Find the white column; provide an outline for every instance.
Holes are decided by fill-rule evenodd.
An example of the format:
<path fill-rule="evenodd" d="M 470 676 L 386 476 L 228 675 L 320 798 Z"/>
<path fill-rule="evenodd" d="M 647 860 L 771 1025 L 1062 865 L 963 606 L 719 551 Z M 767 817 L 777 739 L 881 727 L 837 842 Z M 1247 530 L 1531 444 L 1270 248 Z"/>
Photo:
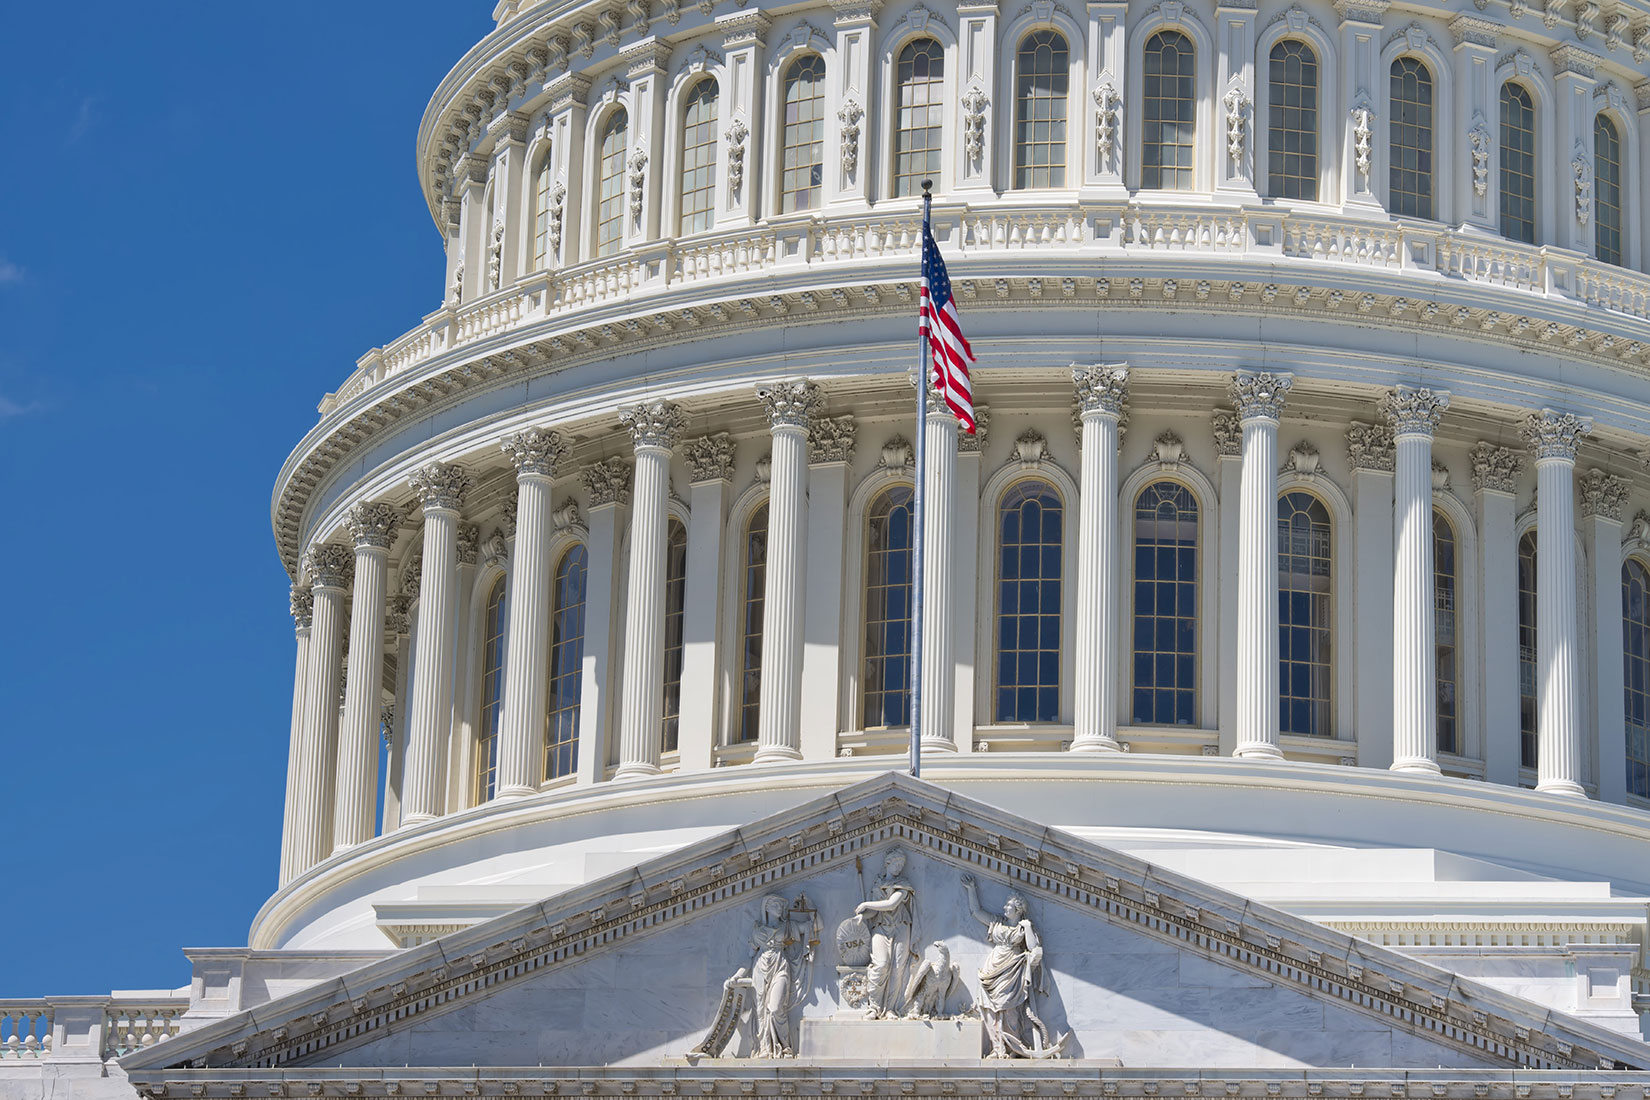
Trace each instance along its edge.
<path fill-rule="evenodd" d="M 517 476 L 516 531 L 509 575 L 507 633 L 496 791 L 499 798 L 524 797 L 537 791 L 544 778 L 543 752 L 547 712 L 552 578 L 550 546 L 553 535 L 552 479 L 565 449 L 559 432 L 530 428 L 505 438 L 500 445 L 515 467 Z"/>
<path fill-rule="evenodd" d="M 690 473 L 690 511 L 688 524 L 687 581 L 684 604 L 682 677 L 679 724 L 679 766 L 682 771 L 701 771 L 711 769 L 715 741 L 722 546 L 729 483 L 732 479 L 735 450 L 731 435 L 720 433 L 688 441 L 683 448 Z"/>
<path fill-rule="evenodd" d="M 664 640 L 669 474 L 671 454 L 684 420 L 676 405 L 659 400 L 623 411 L 620 418 L 632 437 L 635 458 L 632 503 L 622 693 L 619 718 L 620 761 L 615 779 L 637 778 L 658 773 L 662 741 L 664 669 Z"/>
<path fill-rule="evenodd" d="M 1638 193 L 1642 194 L 1642 189 L 1650 180 L 1650 80 L 1637 84 L 1635 90 L 1638 107 L 1639 157 L 1640 184 Z M 1641 213 L 1627 219 L 1627 228 L 1636 221 L 1640 228 L 1641 245 L 1633 266 L 1640 271 L 1650 269 L 1650 217 Z M 1650 47 L 1650 28 L 1641 28 L 1635 32 L 1639 41 Z"/>
<path fill-rule="evenodd" d="M 1519 674 L 1517 542 L 1515 535 L 1515 495 L 1525 459 L 1519 451 L 1481 441 L 1472 450 L 1473 482 L 1477 506 L 1481 622 L 1479 634 L 1482 640 L 1478 682 L 1482 689 L 1483 738 L 1486 781 L 1517 786 L 1521 757 Z"/>
<path fill-rule="evenodd" d="M 438 816 L 468 806 L 473 770 L 473 750 L 477 740 L 476 725 L 479 709 L 479 692 L 472 693 L 481 662 L 480 636 L 468 628 L 474 621 L 475 582 L 480 556 L 481 531 L 478 524 L 459 523 L 456 533 L 456 551 L 458 567 L 455 577 L 452 621 L 454 626 L 451 685 L 447 718 L 441 725 L 437 752 L 439 797 L 436 810 Z"/>
<path fill-rule="evenodd" d="M 372 838 L 375 829 L 384 627 L 389 549 L 402 518 L 398 509 L 386 503 L 368 502 L 353 507 L 344 520 L 355 546 L 354 581 L 350 628 L 349 664 L 343 714 L 339 734 L 336 789 L 333 813 L 333 850 L 354 846 Z"/>
<path fill-rule="evenodd" d="M 1116 752 L 1118 661 L 1117 633 L 1119 588 L 1117 562 L 1118 424 L 1126 406 L 1128 371 L 1125 365 L 1106 365 L 1072 370 L 1081 417 L 1081 465 L 1075 661 L 1074 737 L 1070 749 L 1075 752 Z"/>
<path fill-rule="evenodd" d="M 818 386 L 805 380 L 778 382 L 758 390 L 770 423 L 772 442 L 769 507 L 769 529 L 765 573 L 757 764 L 800 759 L 800 694 L 807 487 L 808 427 L 822 400 Z"/>
<path fill-rule="evenodd" d="M 1391 426 L 1352 422 L 1347 433 L 1348 464 L 1352 469 L 1354 515 L 1358 529 L 1351 580 L 1353 586 L 1357 737 L 1356 757 L 1359 767 L 1386 768 L 1393 763 L 1394 541 L 1394 444 Z"/>
<path fill-rule="evenodd" d="M 846 531 L 847 470 L 857 432 L 853 416 L 813 419 L 810 431 L 810 460 L 807 508 L 807 536 L 799 744 L 804 760 L 827 760 L 836 757 L 841 710 L 843 574 L 846 543 L 857 542 Z"/>
<path fill-rule="evenodd" d="M 294 838 L 299 787 L 298 770 L 304 728 L 305 704 L 312 622 L 313 595 L 309 589 L 293 583 L 290 592 L 290 607 L 295 625 L 296 652 L 289 741 L 289 752 L 279 876 L 279 882 L 282 886 L 293 877 Z"/>
<path fill-rule="evenodd" d="M 330 853 L 332 832 L 333 783 L 339 709 L 337 687 L 341 671 L 343 605 L 353 565 L 351 552 L 343 546 L 327 545 L 311 550 L 307 570 L 312 579 L 313 611 L 305 703 L 304 731 L 297 762 L 297 794 L 294 818 L 292 873 L 295 877 L 322 861 Z"/>
<path fill-rule="evenodd" d="M 982 453 L 986 443 L 990 419 L 990 407 L 975 404 L 975 434 L 960 433 L 958 437 L 958 457 L 954 496 L 963 534 L 954 540 L 954 565 L 952 577 L 954 698 L 953 739 L 959 752 L 973 752 L 975 725 L 975 681 L 978 547 L 977 526 L 979 519 Z"/>
<path fill-rule="evenodd" d="M 1538 791 L 1585 796 L 1580 780 L 1582 753 L 1580 661 L 1575 550 L 1574 464 L 1580 437 L 1591 432 L 1591 419 L 1544 408 L 1525 419 L 1524 434 L 1534 456 L 1537 475 L 1537 617 Z"/>
<path fill-rule="evenodd" d="M 921 668 L 922 702 L 920 750 L 924 752 L 956 752 L 958 747 L 954 739 L 955 677 L 955 647 L 954 606 L 948 595 L 954 588 L 953 573 L 956 557 L 957 503 L 955 487 L 959 430 L 959 422 L 942 397 L 929 387 L 925 414 L 924 543 L 924 601 Z"/>
<path fill-rule="evenodd" d="M 1619 804 L 1626 802 L 1625 765 L 1626 758 L 1622 581 L 1622 515 L 1630 487 L 1628 480 L 1594 468 L 1581 478 L 1581 506 L 1585 549 L 1591 562 L 1591 591 L 1593 636 L 1591 659 L 1594 725 L 1597 731 L 1596 777 L 1599 800 Z"/>
<path fill-rule="evenodd" d="M 410 688 L 413 659 L 409 609 L 411 598 L 404 593 L 389 597 L 386 620 L 386 642 L 395 646 L 396 662 L 396 678 L 393 702 L 385 732 L 387 754 L 383 804 L 380 831 L 386 835 L 399 827 L 401 812 L 407 721 L 410 710 Z"/>
<path fill-rule="evenodd" d="M 630 502 L 630 467 L 623 459 L 612 458 L 585 468 L 581 474 L 589 499 L 583 661 L 579 710 L 576 776 L 580 786 L 600 782 L 610 761 L 609 740 L 611 705 L 610 667 L 612 656 L 616 548 L 619 509 Z"/>
<path fill-rule="evenodd" d="M 1381 411 L 1393 427 L 1395 450 L 1395 550 L 1393 604 L 1393 755 L 1392 770 L 1440 773 L 1437 761 L 1436 655 L 1431 450 L 1433 432 L 1450 398 L 1446 392 L 1400 385 L 1385 398 Z"/>
<path fill-rule="evenodd" d="M 431 462 L 409 479 L 423 506 L 424 529 L 417 638 L 417 667 L 413 670 L 412 698 L 405 755 L 402 828 L 429 820 L 439 813 L 441 770 L 439 756 L 442 726 L 450 722 L 457 596 L 457 529 L 461 505 L 472 479 L 458 466 Z"/>
<path fill-rule="evenodd" d="M 485 158 L 471 154 L 461 157 L 457 171 L 462 181 L 459 186 L 462 199 L 461 214 L 461 235 L 463 240 L 462 279 L 462 302 L 469 302 L 488 293 L 487 260 L 491 227 L 485 224 L 485 191 L 490 162 Z"/>
<path fill-rule="evenodd" d="M 1219 594 L 1217 751 L 1221 755 L 1234 755 L 1237 743 L 1237 659 L 1238 631 L 1236 578 L 1239 566 L 1242 430 L 1236 414 L 1218 411 L 1213 414 L 1211 425 L 1219 467 L 1219 565 L 1221 582 L 1218 587 Z"/>
<path fill-rule="evenodd" d="M 1240 499 L 1237 621 L 1236 756 L 1279 760 L 1278 628 L 1277 432 L 1284 403 L 1293 382 L 1292 375 L 1239 372 L 1230 384 L 1230 397 L 1237 410 L 1242 429 L 1242 466 Z"/>

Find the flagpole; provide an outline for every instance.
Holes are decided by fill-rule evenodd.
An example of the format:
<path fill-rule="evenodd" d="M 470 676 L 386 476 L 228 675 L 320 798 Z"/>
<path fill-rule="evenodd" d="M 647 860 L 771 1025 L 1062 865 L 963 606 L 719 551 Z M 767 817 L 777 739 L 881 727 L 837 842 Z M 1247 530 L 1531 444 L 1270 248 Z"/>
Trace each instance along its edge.
<path fill-rule="evenodd" d="M 920 777 L 921 720 L 922 716 L 922 655 L 924 612 L 924 493 L 926 473 L 926 422 L 930 376 L 930 354 L 928 334 L 919 327 L 919 370 L 915 449 L 915 483 L 912 512 L 912 630 L 909 680 L 910 686 L 910 725 L 909 770 L 913 777 Z M 923 180 L 923 243 L 927 240 L 931 224 L 932 180 Z M 919 246 L 919 255 L 925 248 L 925 244 Z"/>

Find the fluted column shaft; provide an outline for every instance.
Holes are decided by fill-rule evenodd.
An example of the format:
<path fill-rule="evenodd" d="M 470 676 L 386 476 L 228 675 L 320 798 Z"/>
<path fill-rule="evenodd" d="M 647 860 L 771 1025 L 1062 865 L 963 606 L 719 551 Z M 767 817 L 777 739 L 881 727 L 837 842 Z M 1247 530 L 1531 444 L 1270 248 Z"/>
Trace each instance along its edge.
<path fill-rule="evenodd" d="M 925 420 L 924 537 L 923 547 L 924 599 L 921 651 L 921 751 L 957 752 L 954 736 L 955 693 L 954 620 L 952 599 L 956 509 L 955 494 L 959 422 L 941 398 L 930 390 Z"/>
<path fill-rule="evenodd" d="M 297 758 L 297 788 L 294 817 L 292 875 L 298 876 L 330 854 L 332 834 L 333 783 L 339 711 L 337 689 L 341 669 L 343 604 L 352 568 L 351 551 L 341 546 L 322 546 L 311 552 L 309 566 L 312 582 L 312 620 L 302 739 Z"/>
<path fill-rule="evenodd" d="M 757 763 L 800 759 L 800 689 L 802 662 L 803 565 L 807 500 L 808 424 L 820 402 L 818 387 L 806 381 L 777 383 L 759 391 L 771 424 L 771 453 L 768 539 L 766 556 Z"/>
<path fill-rule="evenodd" d="M 1445 393 L 1399 385 L 1387 398 L 1382 409 L 1393 427 L 1395 450 L 1394 516 L 1395 520 L 1395 548 L 1393 605 L 1393 770 L 1437 773 L 1436 632 L 1431 460 L 1433 431 L 1450 397 Z"/>
<path fill-rule="evenodd" d="M 470 480 L 458 466 L 430 464 L 413 476 L 412 483 L 423 503 L 424 527 L 417 636 L 417 665 L 414 670 L 404 773 L 402 828 L 436 817 L 441 809 L 439 748 L 443 723 L 451 720 L 458 565 L 457 535 L 462 501 Z"/>
<path fill-rule="evenodd" d="M 1070 749 L 1075 752 L 1119 752 L 1116 735 L 1117 717 L 1116 685 L 1120 659 L 1116 644 L 1118 584 L 1117 561 L 1118 427 L 1125 405 L 1128 368 L 1117 365 L 1072 370 L 1081 414 L 1082 437 L 1075 663 L 1074 735 Z"/>
<path fill-rule="evenodd" d="M 388 504 L 368 503 L 353 508 L 345 521 L 355 545 L 354 580 L 350 628 L 349 662 L 343 714 L 340 722 L 333 820 L 333 846 L 335 850 L 363 843 L 374 835 L 380 741 L 381 692 L 389 549 L 401 517 L 397 510 Z"/>
<path fill-rule="evenodd" d="M 509 567 L 507 633 L 498 762 L 496 798 L 516 798 L 536 793 L 544 777 L 543 751 L 548 710 L 549 647 L 553 577 L 550 557 L 553 534 L 552 482 L 556 463 L 565 450 L 559 433 L 534 429 L 510 436 L 500 444 L 517 470 L 516 534 Z"/>
<path fill-rule="evenodd" d="M 662 744 L 666 570 L 670 454 L 683 422 L 678 408 L 666 402 L 655 402 L 624 411 L 622 420 L 634 439 L 634 462 L 623 676 L 619 719 L 620 760 L 615 779 L 635 778 L 658 773 Z"/>
<path fill-rule="evenodd" d="M 1279 760 L 1278 628 L 1277 463 L 1277 431 L 1284 401 L 1293 381 L 1288 375 L 1239 373 L 1230 387 L 1242 428 L 1239 521 L 1237 676 L 1237 723 L 1235 756 Z"/>
<path fill-rule="evenodd" d="M 303 739 L 312 619 L 312 596 L 309 590 L 294 584 L 291 590 L 291 611 L 294 618 L 296 650 L 290 729 L 279 880 L 282 886 L 293 877 L 294 839 L 299 786 L 298 781 L 299 755 Z"/>
<path fill-rule="evenodd" d="M 1538 790 L 1585 796 L 1581 781 L 1581 695 L 1575 540 L 1574 466 L 1579 437 L 1591 430 L 1591 421 L 1545 408 L 1525 421 L 1525 434 L 1534 455 L 1537 477 L 1537 616 Z"/>

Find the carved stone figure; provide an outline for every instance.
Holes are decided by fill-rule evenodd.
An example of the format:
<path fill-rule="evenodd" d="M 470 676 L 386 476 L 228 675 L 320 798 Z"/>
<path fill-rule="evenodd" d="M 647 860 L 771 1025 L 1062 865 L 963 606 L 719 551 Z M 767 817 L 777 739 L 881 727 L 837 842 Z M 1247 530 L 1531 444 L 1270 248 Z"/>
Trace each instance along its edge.
<path fill-rule="evenodd" d="M 741 968 L 725 982 L 723 996 L 706 1038 L 695 1050 L 695 1054 L 718 1057 L 731 1041 L 749 997 L 752 1040 L 747 1055 L 756 1058 L 783 1058 L 795 1055 L 791 1039 L 791 1016 L 812 987 L 808 975 L 819 939 L 819 917 L 803 894 L 793 902 L 773 893 L 762 898 L 760 912 L 748 936 L 753 959 L 749 969 Z"/>
<path fill-rule="evenodd" d="M 915 918 L 915 890 L 905 875 L 906 856 L 903 850 L 895 847 L 884 857 L 884 872 L 873 881 L 870 899 L 857 905 L 855 916 L 863 919 L 869 931 L 871 952 L 866 977 L 866 1017 L 879 1018 L 898 1013 L 909 965 Z"/>
<path fill-rule="evenodd" d="M 1026 903 L 1018 894 L 1010 894 L 1004 903 L 1001 919 L 986 912 L 980 906 L 974 876 L 965 874 L 961 880 L 973 917 L 986 928 L 990 951 L 978 974 L 981 988 L 979 1003 L 991 1048 L 987 1058 L 1059 1058 L 1069 1035 L 1063 1035 L 1051 1043 L 1049 1031 L 1035 1011 L 1034 997 L 1043 992 L 1043 946 L 1028 915 Z"/>
<path fill-rule="evenodd" d="M 960 966 L 952 962 L 949 950 L 943 942 L 937 940 L 929 945 L 906 986 L 904 996 L 906 1017 L 927 1020 L 952 1018 L 946 1007 L 956 998 L 966 995 L 966 988 L 962 982 Z"/>

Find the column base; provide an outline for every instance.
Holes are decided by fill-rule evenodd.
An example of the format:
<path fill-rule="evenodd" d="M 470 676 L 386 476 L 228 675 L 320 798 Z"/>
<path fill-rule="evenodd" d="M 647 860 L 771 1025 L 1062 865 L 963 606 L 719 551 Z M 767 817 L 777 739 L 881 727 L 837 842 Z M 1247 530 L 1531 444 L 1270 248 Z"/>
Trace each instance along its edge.
<path fill-rule="evenodd" d="M 494 801 L 529 797 L 538 793 L 536 788 L 523 785 L 513 785 L 498 789 L 495 793 Z"/>
<path fill-rule="evenodd" d="M 437 815 L 431 814 L 404 814 L 396 830 L 399 831 L 437 819 Z"/>
<path fill-rule="evenodd" d="M 924 736 L 920 740 L 920 751 L 924 754 L 934 753 L 939 754 L 954 754 L 958 752 L 958 748 L 955 742 L 949 738 Z"/>
<path fill-rule="evenodd" d="M 1573 780 L 1563 779 L 1551 779 L 1539 781 L 1536 788 L 1537 792 L 1550 793 L 1578 797 L 1585 799 L 1587 796 L 1584 788 Z"/>
<path fill-rule="evenodd" d="M 1240 744 L 1233 752 L 1235 758 L 1283 761 L 1284 757 L 1282 751 L 1277 745 L 1265 742 L 1253 742 L 1245 744 Z"/>
<path fill-rule="evenodd" d="M 1073 753 L 1092 754 L 1122 753 L 1121 744 L 1113 737 L 1102 735 L 1088 735 L 1078 737 L 1072 741 L 1068 751 Z"/>
<path fill-rule="evenodd" d="M 615 781 L 644 779 L 661 774 L 662 769 L 658 765 L 647 762 L 627 762 L 619 765 L 615 772 L 613 777 Z"/>
<path fill-rule="evenodd" d="M 1441 775 L 1441 769 L 1436 761 L 1422 757 L 1410 757 L 1397 760 L 1389 766 L 1389 770 L 1397 772 L 1423 773 L 1433 775 Z"/>
<path fill-rule="evenodd" d="M 802 754 L 798 749 L 782 745 L 765 745 L 760 747 L 753 757 L 753 764 L 768 764 L 798 761 L 802 760 Z"/>

